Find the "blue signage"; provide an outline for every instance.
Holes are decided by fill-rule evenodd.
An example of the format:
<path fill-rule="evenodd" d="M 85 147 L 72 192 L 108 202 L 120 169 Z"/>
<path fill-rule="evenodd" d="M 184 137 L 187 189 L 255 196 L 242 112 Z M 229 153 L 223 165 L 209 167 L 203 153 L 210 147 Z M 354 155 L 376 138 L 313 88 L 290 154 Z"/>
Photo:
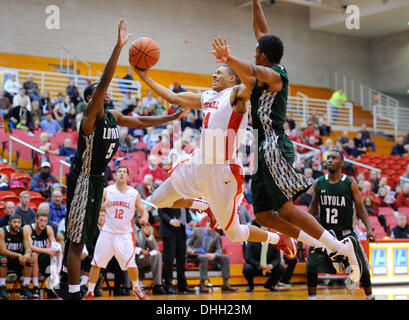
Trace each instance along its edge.
<path fill-rule="evenodd" d="M 371 253 L 372 261 L 372 272 L 373 276 L 386 276 L 387 274 L 387 253 L 386 248 L 372 248 L 372 255 Z"/>
<path fill-rule="evenodd" d="M 394 275 L 408 275 L 408 248 L 395 248 L 393 249 L 394 257 Z"/>

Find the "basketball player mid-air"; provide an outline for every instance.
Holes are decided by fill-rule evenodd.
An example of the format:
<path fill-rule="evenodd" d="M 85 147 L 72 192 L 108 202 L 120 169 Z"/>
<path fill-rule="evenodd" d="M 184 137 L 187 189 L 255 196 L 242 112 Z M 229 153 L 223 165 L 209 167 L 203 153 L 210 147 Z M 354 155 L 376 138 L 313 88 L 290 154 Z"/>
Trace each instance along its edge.
<path fill-rule="evenodd" d="M 54 292 L 63 299 L 80 300 L 80 273 L 81 253 L 85 242 L 94 240 L 104 187 L 104 171 L 116 152 L 119 144 L 119 133 L 117 125 L 132 128 L 145 128 L 158 125 L 178 119 L 184 114 L 184 108 L 179 109 L 174 115 L 138 117 L 125 116 L 114 110 L 106 110 L 110 100 L 107 90 L 114 74 L 119 56 L 123 47 L 128 42 L 127 24 L 123 18 L 118 25 L 118 39 L 112 54 L 107 63 L 99 82 L 90 84 L 83 93 L 87 106 L 80 125 L 80 133 L 78 143 L 78 149 L 67 177 L 67 196 L 66 241 L 63 266 L 60 283 L 54 288 Z"/>
<path fill-rule="evenodd" d="M 201 93 L 186 92 L 175 93 L 152 80 L 148 75 L 148 70 L 140 70 L 134 67 L 135 71 L 148 86 L 160 96 L 173 104 L 181 105 L 187 108 L 202 109 L 203 113 L 203 127 L 201 132 L 200 147 L 189 156 L 181 161 L 172 169 L 170 177 L 151 195 L 151 202 L 159 208 L 191 208 L 206 212 L 209 216 L 213 227 L 218 223 L 231 241 L 240 241 L 268 242 L 280 249 L 291 258 L 295 257 L 297 249 L 294 241 L 285 235 L 265 231 L 253 226 L 243 225 L 239 223 L 238 207 L 242 201 L 244 178 L 242 168 L 236 161 L 236 151 L 238 143 L 245 131 L 248 120 L 248 108 L 246 104 L 246 98 L 250 93 L 247 87 L 241 84 L 236 74 L 227 66 L 220 66 L 213 75 L 212 90 Z M 198 199 L 203 196 L 206 200 Z"/>
<path fill-rule="evenodd" d="M 288 76 L 286 70 L 280 63 L 283 53 L 283 45 L 280 39 L 273 35 L 267 35 L 268 27 L 259 0 L 253 0 L 253 27 L 257 42 L 255 58 L 255 64 L 231 55 L 227 40 L 220 37 L 213 40 L 213 53 L 216 57 L 218 62 L 227 64 L 235 71 L 246 86 L 252 90 L 250 97 L 254 132 L 257 136 L 258 146 L 258 170 L 253 173 L 251 188 L 255 215 L 259 224 L 276 230 L 313 247 L 326 247 L 331 252 L 330 256 L 334 259 L 341 259 L 351 267 L 349 275 L 354 282 L 358 282 L 361 277 L 361 269 L 357 258 L 358 246 L 353 237 L 347 237 L 340 241 L 334 237 L 318 223 L 314 217 L 294 205 L 293 198 L 311 187 L 312 183 L 307 177 L 295 171 L 293 167 L 294 155 L 294 148 L 291 140 L 284 132 L 283 126 L 285 121 L 288 90 Z"/>
<path fill-rule="evenodd" d="M 84 300 L 94 300 L 94 290 L 100 274 L 100 268 L 105 268 L 114 255 L 123 271 L 128 270 L 129 276 L 132 283 L 133 294 L 143 301 L 147 299 L 145 294 L 139 286 L 139 273 L 135 258 L 135 245 L 133 231 L 133 221 L 136 209 L 146 221 L 149 216 L 142 202 L 138 191 L 128 185 L 129 169 L 124 166 L 119 166 L 115 171 L 115 184 L 109 186 L 104 189 L 103 196 L 103 203 L 101 209 L 106 211 L 106 220 L 99 235 L 96 245 L 92 262 L 92 266 L 89 277 L 88 292 Z"/>

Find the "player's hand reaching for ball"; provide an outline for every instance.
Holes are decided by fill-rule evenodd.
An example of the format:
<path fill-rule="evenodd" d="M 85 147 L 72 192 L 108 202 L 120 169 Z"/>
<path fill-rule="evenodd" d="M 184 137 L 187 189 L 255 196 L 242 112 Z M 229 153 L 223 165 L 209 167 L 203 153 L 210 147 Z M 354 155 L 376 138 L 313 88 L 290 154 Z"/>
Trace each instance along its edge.
<path fill-rule="evenodd" d="M 149 68 L 143 70 L 135 67 L 131 62 L 130 59 L 128 59 L 130 64 L 132 68 L 135 72 L 142 80 L 148 76 L 148 72 Z"/>
<path fill-rule="evenodd" d="M 172 115 L 173 119 L 176 120 L 180 119 L 185 114 L 186 110 L 186 108 L 185 107 L 181 107 L 173 114 Z"/>
<path fill-rule="evenodd" d="M 127 33 L 127 22 L 122 18 L 119 23 L 118 26 L 118 38 L 117 45 L 122 48 L 127 42 L 131 34 Z"/>
<path fill-rule="evenodd" d="M 216 62 L 221 63 L 225 63 L 228 59 L 230 56 L 230 52 L 228 43 L 226 38 L 223 38 L 219 36 L 218 38 L 214 38 L 212 42 L 212 45 L 214 49 L 212 53 L 216 58 Z"/>

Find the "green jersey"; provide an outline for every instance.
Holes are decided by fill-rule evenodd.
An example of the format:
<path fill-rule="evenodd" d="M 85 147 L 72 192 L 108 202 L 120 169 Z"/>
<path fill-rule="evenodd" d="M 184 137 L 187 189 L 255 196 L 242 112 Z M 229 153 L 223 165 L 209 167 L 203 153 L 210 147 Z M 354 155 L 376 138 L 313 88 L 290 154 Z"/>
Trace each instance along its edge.
<path fill-rule="evenodd" d="M 353 229 L 354 201 L 351 189 L 352 179 L 344 174 L 338 183 L 330 183 L 328 174 L 319 177 L 317 185 L 317 191 L 319 207 L 319 217 L 320 223 L 324 228 L 328 230 L 332 229 L 337 233 L 348 230 L 352 231 Z"/>
<path fill-rule="evenodd" d="M 31 235 L 33 246 L 40 248 L 46 248 L 49 243 L 49 241 L 47 231 L 47 226 L 44 230 L 43 229 L 39 235 L 38 235 L 35 228 L 35 224 L 34 223 L 30 225 L 30 226 L 32 230 L 32 235 Z"/>
<path fill-rule="evenodd" d="M 23 228 L 20 228 L 18 232 L 14 235 L 10 233 L 10 226 L 8 225 L 9 226 L 4 226 L 3 228 L 5 235 L 5 242 L 6 248 L 10 251 L 16 252 L 17 253 L 24 254 L 23 235 Z"/>
<path fill-rule="evenodd" d="M 84 174 L 88 175 L 99 176 L 103 174 L 107 166 L 117 151 L 119 143 L 119 132 L 114 115 L 111 112 L 107 111 L 103 117 L 99 122 L 93 134 L 86 136 L 83 133 L 82 128 L 79 130 L 78 149 L 71 167 L 71 173 L 77 175 Z"/>
<path fill-rule="evenodd" d="M 262 86 L 258 86 L 258 80 L 250 96 L 251 105 L 251 110 L 253 125 L 253 129 L 258 129 L 258 138 L 259 142 L 264 141 L 273 130 L 277 136 L 284 133 L 284 129 L 283 127 L 286 117 L 288 90 L 288 77 L 287 72 L 283 66 L 277 65 L 270 68 L 279 74 L 280 74 L 282 81 L 282 89 L 278 92 L 269 92 L 267 85 Z"/>

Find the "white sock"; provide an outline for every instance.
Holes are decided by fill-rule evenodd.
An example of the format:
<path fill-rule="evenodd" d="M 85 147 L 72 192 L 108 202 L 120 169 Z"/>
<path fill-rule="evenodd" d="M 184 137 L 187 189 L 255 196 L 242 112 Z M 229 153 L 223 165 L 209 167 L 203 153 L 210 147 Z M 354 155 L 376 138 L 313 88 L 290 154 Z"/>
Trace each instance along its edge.
<path fill-rule="evenodd" d="M 85 275 L 82 275 L 81 278 L 80 286 L 86 285 L 88 281 L 89 277 Z"/>
<path fill-rule="evenodd" d="M 325 229 L 319 240 L 318 241 L 322 243 L 322 244 L 333 252 L 334 252 L 338 251 L 341 247 L 341 242 L 339 241 L 332 235 L 326 230 Z"/>
<path fill-rule="evenodd" d="M 96 283 L 93 283 L 89 282 L 88 285 L 88 292 L 91 292 L 93 295 L 94 291 L 95 287 L 96 287 Z"/>
<path fill-rule="evenodd" d="M 321 246 L 320 242 L 316 239 L 312 237 L 306 233 L 302 230 L 300 230 L 299 237 L 298 235 L 297 241 L 300 241 L 310 246 L 314 247 Z"/>
<path fill-rule="evenodd" d="M 267 242 L 274 245 L 278 243 L 280 238 L 279 239 L 279 235 L 277 233 L 267 232 L 268 237 L 266 242 Z"/>
<path fill-rule="evenodd" d="M 24 286 L 28 285 L 27 286 L 29 285 L 31 281 L 31 277 L 24 277 L 23 284 Z"/>
<path fill-rule="evenodd" d="M 132 281 L 132 286 L 135 288 L 140 288 L 139 281 L 138 280 L 136 281 Z"/>
<path fill-rule="evenodd" d="M 206 210 L 209 206 L 207 201 L 205 200 L 195 198 L 193 201 L 191 208 L 194 209 L 201 211 L 202 211 Z"/>
<path fill-rule="evenodd" d="M 39 287 L 38 277 L 33 277 L 32 280 L 34 288 L 35 287 Z"/>
<path fill-rule="evenodd" d="M 374 296 L 371 294 L 366 296 L 366 300 L 373 300 Z"/>
<path fill-rule="evenodd" d="M 75 293 L 80 291 L 80 285 L 69 285 L 69 293 Z"/>
<path fill-rule="evenodd" d="M 5 286 L 6 284 L 6 278 L 0 278 L 0 286 Z"/>

